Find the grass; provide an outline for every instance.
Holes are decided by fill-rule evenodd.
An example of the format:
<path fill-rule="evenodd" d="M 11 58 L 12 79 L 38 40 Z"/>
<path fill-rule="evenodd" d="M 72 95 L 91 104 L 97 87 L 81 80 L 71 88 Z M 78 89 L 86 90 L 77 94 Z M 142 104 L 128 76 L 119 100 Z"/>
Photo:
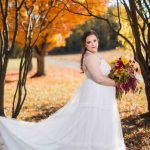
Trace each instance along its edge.
<path fill-rule="evenodd" d="M 8 72 L 12 72 L 12 69 L 14 71 L 18 71 L 20 62 L 20 61 L 19 57 L 18 59 L 10 59 L 8 65 L 8 69 L 7 67 L 8 71 Z M 36 59 L 34 58 L 32 59 L 33 67 L 36 68 Z"/>
<path fill-rule="evenodd" d="M 30 78 L 36 71 L 36 62 L 34 58 L 33 63 L 34 68 L 32 72 L 29 73 L 27 83 L 27 89 L 28 93 L 25 102 L 21 111 L 18 117 L 18 120 L 24 120 L 28 121 L 37 122 L 43 119 L 45 119 L 53 113 L 65 105 L 69 99 L 73 96 L 73 94 L 76 90 L 82 83 L 85 78 L 83 74 L 80 74 L 80 70 L 67 68 L 46 62 L 46 75 L 40 78 L 36 78 L 32 79 Z M 150 150 L 150 119 L 146 117 L 141 117 L 141 114 L 147 113 L 147 105 L 145 93 L 144 88 L 144 84 L 140 82 L 140 85 L 138 85 L 143 87 L 141 94 L 134 94 L 130 93 L 124 96 L 121 101 L 117 101 L 122 124 L 122 127 L 126 145 L 129 148 L 126 150 Z M 18 76 L 17 71 L 17 67 L 20 60 L 10 60 L 8 69 L 9 73 L 7 74 L 5 88 L 5 112 L 8 117 L 12 116 L 11 115 L 12 100 L 15 90 Z M 80 55 L 78 54 L 75 55 L 51 56 L 60 59 L 80 61 Z M 107 59 L 109 59 L 112 55 L 116 56 L 112 51 L 104 53 L 99 54 Z"/>
<path fill-rule="evenodd" d="M 18 119 L 30 121 L 38 121 L 44 118 L 43 112 L 41 111 L 45 111 L 41 109 L 46 109 L 46 107 L 48 112 L 50 108 L 54 108 L 58 109 L 64 105 L 71 97 L 73 93 L 80 84 L 82 79 L 84 78 L 83 74 L 81 75 L 79 71 L 72 69 L 65 68 L 60 66 L 57 66 L 53 64 L 47 63 L 46 68 L 46 76 L 44 76 L 40 78 L 35 78 L 31 79 L 30 76 L 31 76 L 35 73 L 36 69 L 34 67 L 33 71 L 28 74 L 27 87 L 27 92 L 28 92 L 26 100 L 19 116 L 18 115 Z M 11 70 L 9 70 L 9 72 L 6 77 L 5 92 L 5 112 L 7 116 L 11 116 L 12 99 L 15 91 L 18 77 L 15 66 L 12 67 L 15 67 Z M 42 114 L 39 118 L 37 116 L 40 114 Z M 19 62 L 19 60 L 16 60 L 15 63 Z"/>

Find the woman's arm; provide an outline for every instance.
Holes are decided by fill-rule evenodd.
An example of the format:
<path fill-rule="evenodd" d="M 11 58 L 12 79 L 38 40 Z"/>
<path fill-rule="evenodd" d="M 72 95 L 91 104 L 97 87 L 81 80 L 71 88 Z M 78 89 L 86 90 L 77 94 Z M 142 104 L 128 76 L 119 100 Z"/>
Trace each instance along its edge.
<path fill-rule="evenodd" d="M 116 85 L 115 81 L 104 75 L 102 73 L 100 69 L 100 65 L 98 59 L 99 58 L 96 58 L 94 54 L 89 54 L 87 55 L 86 55 L 84 59 L 85 63 L 85 65 L 92 78 L 96 83 L 108 86 L 116 86 Z"/>

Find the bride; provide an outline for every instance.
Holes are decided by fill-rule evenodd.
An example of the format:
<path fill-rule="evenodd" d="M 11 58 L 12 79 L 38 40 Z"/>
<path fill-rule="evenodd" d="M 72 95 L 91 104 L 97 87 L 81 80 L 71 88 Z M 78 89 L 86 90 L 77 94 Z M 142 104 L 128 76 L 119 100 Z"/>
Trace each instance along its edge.
<path fill-rule="evenodd" d="M 115 81 L 107 77 L 107 76 L 110 71 L 110 67 L 106 61 L 98 56 L 97 50 L 98 48 L 98 36 L 96 32 L 91 30 L 84 33 L 82 40 L 83 44 L 83 51 L 81 59 L 81 69 L 86 74 L 86 78 L 81 85 L 76 91 L 73 96 L 66 105 L 53 114 L 48 118 L 42 121 L 37 123 L 21 121 L 18 121 L 15 119 L 0 117 L 0 150 L 124 150 L 126 149 L 123 136 L 122 131 L 119 113 L 115 96 Z"/>

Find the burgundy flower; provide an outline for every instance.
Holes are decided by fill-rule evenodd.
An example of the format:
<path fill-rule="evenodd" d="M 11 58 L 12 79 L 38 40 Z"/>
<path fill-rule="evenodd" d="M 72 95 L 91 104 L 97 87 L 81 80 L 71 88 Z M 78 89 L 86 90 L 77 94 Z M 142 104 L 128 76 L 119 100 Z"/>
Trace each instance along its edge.
<path fill-rule="evenodd" d="M 137 87 L 137 79 L 135 77 L 135 71 L 138 71 L 138 68 L 135 68 L 134 65 L 135 62 L 134 62 L 130 60 L 129 59 L 129 63 L 126 65 L 124 65 L 121 59 L 122 58 L 119 58 L 111 69 L 109 76 L 117 82 L 116 91 L 116 95 L 119 100 L 121 98 L 123 93 L 127 94 L 130 90 L 133 92 L 135 92 Z"/>
<path fill-rule="evenodd" d="M 132 87 L 131 87 L 133 92 L 135 92 L 137 84 L 137 79 L 136 78 L 132 78 Z"/>
<path fill-rule="evenodd" d="M 129 93 L 130 87 L 130 83 L 128 82 L 124 83 L 123 82 L 122 86 L 125 92 L 126 95 L 128 91 Z"/>
<path fill-rule="evenodd" d="M 116 69 L 119 69 L 124 66 L 123 62 L 120 60 L 118 61 L 117 62 L 115 66 Z"/>

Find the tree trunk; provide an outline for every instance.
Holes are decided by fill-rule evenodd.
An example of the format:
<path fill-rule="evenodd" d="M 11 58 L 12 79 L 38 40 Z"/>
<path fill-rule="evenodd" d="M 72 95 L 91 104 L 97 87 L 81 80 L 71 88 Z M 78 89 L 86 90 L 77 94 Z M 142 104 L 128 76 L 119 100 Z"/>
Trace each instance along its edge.
<path fill-rule="evenodd" d="M 149 80 L 145 82 L 145 90 L 148 104 L 148 113 L 150 117 L 150 78 Z"/>
<path fill-rule="evenodd" d="M 43 76 L 45 75 L 45 62 L 46 48 L 45 49 L 46 45 L 47 44 L 43 43 L 42 46 L 37 47 L 39 46 L 35 46 L 34 51 L 35 49 L 34 53 L 35 51 L 35 55 L 37 59 L 37 70 L 36 74 L 31 77 L 31 78 Z"/>
<path fill-rule="evenodd" d="M 20 108 L 16 108 L 15 112 L 12 114 L 12 118 L 17 118 L 17 117 L 19 114 L 21 110 Z"/>
<path fill-rule="evenodd" d="M 37 71 L 31 78 L 43 76 L 45 75 L 45 55 L 39 55 L 37 58 Z"/>
<path fill-rule="evenodd" d="M 45 56 L 44 55 L 40 55 L 40 57 L 37 57 L 37 76 L 41 76 L 45 75 Z"/>
<path fill-rule="evenodd" d="M 0 69 L 0 116 L 5 116 L 4 109 L 4 94 L 5 84 L 5 80 L 7 68 L 9 57 L 8 52 L 5 50 L 8 49 L 8 43 L 5 44 L 6 49 L 4 49 L 5 53 L 4 58 L 1 54 L 0 62 L 0 66 L 1 64 Z M 3 64 L 2 62 L 3 59 Z"/>
<path fill-rule="evenodd" d="M 31 63 L 30 63 L 28 71 L 31 71 L 33 68 L 32 60 L 31 58 Z"/>
<path fill-rule="evenodd" d="M 4 109 L 4 81 L 0 80 L 0 116 L 5 116 Z"/>

